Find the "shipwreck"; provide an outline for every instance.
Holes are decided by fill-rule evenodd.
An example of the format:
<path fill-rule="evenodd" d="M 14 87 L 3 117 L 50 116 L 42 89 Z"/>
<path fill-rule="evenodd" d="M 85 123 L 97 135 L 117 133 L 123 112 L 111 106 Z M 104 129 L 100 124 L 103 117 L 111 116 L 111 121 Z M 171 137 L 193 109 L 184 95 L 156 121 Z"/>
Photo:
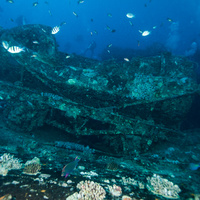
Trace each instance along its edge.
<path fill-rule="evenodd" d="M 55 127 L 70 135 L 81 138 L 83 136 L 92 141 L 93 148 L 100 143 L 102 147 L 106 146 L 119 154 L 130 154 L 136 151 L 147 151 L 154 143 L 159 142 L 180 133 L 180 126 L 189 110 L 192 104 L 195 95 L 199 93 L 199 86 L 196 80 L 195 70 L 195 65 L 185 57 L 173 56 L 167 52 L 159 56 L 147 57 L 137 57 L 133 58 L 128 62 L 117 62 L 116 60 L 100 61 L 79 56 L 74 54 L 68 55 L 58 51 L 57 44 L 55 38 L 51 33 L 52 28 L 44 25 L 26 25 L 6 30 L 1 30 L 0 33 L 1 42 L 6 41 L 9 46 L 19 46 L 25 49 L 23 52 L 13 54 L 9 52 L 2 46 L 0 49 L 1 60 L 0 58 L 0 102 L 6 106 L 1 110 L 1 115 L 6 123 L 10 128 L 22 130 L 28 132 L 43 126 Z"/>

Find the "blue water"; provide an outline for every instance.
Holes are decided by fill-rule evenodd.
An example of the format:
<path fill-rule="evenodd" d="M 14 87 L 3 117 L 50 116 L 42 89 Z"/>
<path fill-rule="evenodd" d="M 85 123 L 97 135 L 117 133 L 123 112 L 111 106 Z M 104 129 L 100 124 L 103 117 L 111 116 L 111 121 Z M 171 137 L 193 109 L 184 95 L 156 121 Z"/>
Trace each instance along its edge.
<path fill-rule="evenodd" d="M 189 55 L 194 54 L 199 47 L 200 43 L 200 0 L 122 0 L 86 0 L 82 3 L 78 4 L 78 0 L 38 0 L 38 5 L 33 7 L 34 0 L 14 0 L 14 3 L 10 3 L 5 0 L 1 0 L 0 25 L 4 28 L 10 28 L 22 24 L 22 18 L 25 24 L 44 24 L 52 27 L 57 26 L 65 21 L 67 24 L 62 26 L 60 32 L 55 36 L 59 45 L 59 50 L 69 53 L 83 54 L 92 41 L 96 41 L 96 46 L 93 57 L 101 60 L 101 52 L 110 44 L 117 47 L 125 49 L 131 49 L 138 50 L 145 49 L 151 45 L 152 49 L 156 42 L 174 54 L 181 55 Z M 139 31 L 149 30 L 150 34 L 144 38 Z M 126 13 L 132 13 L 136 16 L 131 19 L 126 17 Z M 113 32 L 108 30 L 107 26 L 117 31 Z M 188 54 L 187 52 L 193 48 L 195 49 Z M 91 57 L 89 52 L 84 56 Z M 191 46 L 194 41 L 196 46 Z M 73 14 L 74 11 L 78 17 Z M 109 13 L 113 16 L 108 16 Z M 134 24 L 131 27 L 130 23 Z"/>

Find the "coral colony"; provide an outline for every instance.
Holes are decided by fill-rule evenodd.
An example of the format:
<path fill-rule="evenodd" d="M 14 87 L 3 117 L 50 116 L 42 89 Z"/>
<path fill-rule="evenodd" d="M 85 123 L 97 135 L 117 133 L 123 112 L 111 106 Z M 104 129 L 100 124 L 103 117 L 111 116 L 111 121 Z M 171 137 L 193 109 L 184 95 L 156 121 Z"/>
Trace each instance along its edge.
<path fill-rule="evenodd" d="M 96 200 L 101 200 L 105 199 L 106 193 L 102 186 L 99 185 L 101 184 L 91 181 L 87 181 L 87 180 L 85 181 L 81 181 L 81 182 L 77 184 L 77 188 L 80 190 L 79 193 L 76 193 L 66 199 L 69 200 L 76 199 L 85 200 L 93 199 Z"/>
<path fill-rule="evenodd" d="M 0 158 L 0 175 L 6 176 L 9 171 L 11 170 L 20 169 L 22 168 L 22 164 L 21 164 L 19 159 L 13 157 L 15 156 L 8 153 L 4 153 Z"/>
<path fill-rule="evenodd" d="M 160 177 L 159 175 L 155 174 L 150 178 L 149 176 L 147 179 L 148 182 L 146 186 L 149 191 L 157 195 L 163 196 L 163 197 L 171 199 L 179 199 L 179 195 L 178 195 L 181 191 L 178 185 L 176 185 L 166 179 Z"/>

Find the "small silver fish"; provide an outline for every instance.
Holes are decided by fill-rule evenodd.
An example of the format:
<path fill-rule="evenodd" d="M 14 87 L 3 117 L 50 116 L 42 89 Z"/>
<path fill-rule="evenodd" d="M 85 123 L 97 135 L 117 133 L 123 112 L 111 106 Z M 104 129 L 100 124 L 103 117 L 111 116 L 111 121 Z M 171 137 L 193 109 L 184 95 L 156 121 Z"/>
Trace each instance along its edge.
<path fill-rule="evenodd" d="M 96 34 L 98 34 L 97 30 L 92 31 Z"/>
<path fill-rule="evenodd" d="M 52 33 L 53 34 L 57 34 L 60 30 L 60 26 L 55 26 L 52 30 L 51 34 Z"/>
<path fill-rule="evenodd" d="M 142 35 L 143 36 L 148 36 L 151 32 L 147 30 L 145 31 L 143 31 L 139 30 L 139 31 Z"/>
<path fill-rule="evenodd" d="M 77 18 L 78 16 L 79 15 L 75 12 L 73 12 L 73 16 L 74 14 Z"/>
<path fill-rule="evenodd" d="M 19 53 L 26 50 L 23 49 L 25 48 L 21 48 L 17 46 L 12 46 L 7 49 L 9 51 L 7 52 L 14 53 Z"/>
<path fill-rule="evenodd" d="M 111 30 L 111 28 L 107 25 L 106 24 L 106 29 L 109 30 Z"/>
<path fill-rule="evenodd" d="M 134 26 L 132 22 L 133 21 L 129 21 L 129 24 L 132 26 Z"/>
<path fill-rule="evenodd" d="M 42 27 L 42 31 L 46 33 L 46 29 L 45 31 Z"/>
<path fill-rule="evenodd" d="M 38 55 L 35 54 L 31 55 L 31 58 L 36 58 L 37 56 Z"/>
<path fill-rule="evenodd" d="M 174 21 L 170 18 L 167 18 L 167 21 L 172 22 Z"/>
<path fill-rule="evenodd" d="M 148 36 L 151 32 L 147 30 L 148 31 L 144 31 L 142 34 L 142 36 Z"/>
<path fill-rule="evenodd" d="M 7 41 L 2 41 L 2 44 L 5 49 L 8 49 L 9 47 L 9 45 Z"/>
<path fill-rule="evenodd" d="M 127 12 L 126 17 L 132 19 L 130 18 L 135 18 L 135 15 L 132 13 L 128 13 Z"/>
<path fill-rule="evenodd" d="M 33 5 L 33 7 L 36 7 L 38 4 L 38 2 L 34 2 Z"/>
<path fill-rule="evenodd" d="M 123 59 L 127 62 L 131 61 L 127 58 L 125 58 Z"/>
<path fill-rule="evenodd" d="M 76 3 L 81 4 L 79 3 L 84 3 L 84 0 L 80 0 Z"/>
<path fill-rule="evenodd" d="M 48 10 L 49 15 L 52 16 L 52 14 L 50 10 Z"/>
<path fill-rule="evenodd" d="M 32 42 L 35 44 L 39 44 L 39 42 L 35 40 L 35 41 Z"/>
<path fill-rule="evenodd" d="M 5 0 L 9 3 L 14 3 L 14 1 L 12 0 Z"/>

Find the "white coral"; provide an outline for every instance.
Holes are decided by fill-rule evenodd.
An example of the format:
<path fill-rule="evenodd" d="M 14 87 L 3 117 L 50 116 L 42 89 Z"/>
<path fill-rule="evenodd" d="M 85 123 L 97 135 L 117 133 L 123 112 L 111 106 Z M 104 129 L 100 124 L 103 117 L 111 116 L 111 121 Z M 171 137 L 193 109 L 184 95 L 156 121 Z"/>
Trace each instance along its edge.
<path fill-rule="evenodd" d="M 121 196 L 122 192 L 122 191 L 121 187 L 114 184 L 113 186 L 108 186 L 109 190 L 112 195 L 113 196 L 117 197 Z"/>
<path fill-rule="evenodd" d="M 106 193 L 102 186 L 99 186 L 101 185 L 97 183 L 92 181 L 86 181 L 88 180 L 84 181 L 86 182 L 82 181 L 81 182 L 77 184 L 77 188 L 80 189 L 78 196 L 78 199 L 81 200 L 103 200 L 105 197 Z"/>
<path fill-rule="evenodd" d="M 175 185 L 171 182 L 166 179 L 160 177 L 159 175 L 155 174 L 154 174 L 152 178 L 148 177 L 147 180 L 148 181 L 147 186 L 146 186 L 148 190 L 157 195 L 160 195 L 166 198 L 173 199 L 178 199 L 179 197 L 178 193 L 181 192 L 180 187 L 179 189 L 178 185 Z"/>
<path fill-rule="evenodd" d="M 8 153 L 4 153 L 0 158 L 0 175 L 6 176 L 9 170 L 16 169 L 21 169 L 22 165 L 19 160 L 20 159 L 14 158 L 14 156 Z"/>

